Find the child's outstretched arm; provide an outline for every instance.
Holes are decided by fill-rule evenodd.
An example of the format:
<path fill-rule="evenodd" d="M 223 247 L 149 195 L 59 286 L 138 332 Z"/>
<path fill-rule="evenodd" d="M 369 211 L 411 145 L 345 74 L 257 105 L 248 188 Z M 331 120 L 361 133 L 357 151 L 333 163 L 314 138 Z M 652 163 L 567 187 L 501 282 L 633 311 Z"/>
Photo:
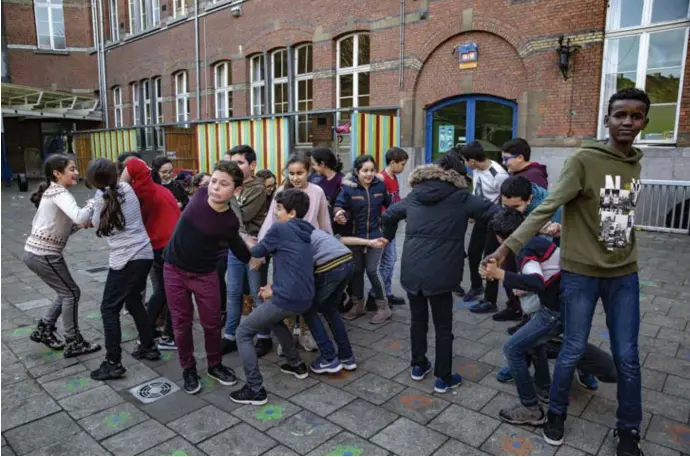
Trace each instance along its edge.
<path fill-rule="evenodd" d="M 279 232 L 281 228 L 281 224 L 275 224 L 268 229 L 268 230 L 263 239 L 262 239 L 249 250 L 252 258 L 263 258 L 276 251 L 280 243 L 281 236 Z"/>
<path fill-rule="evenodd" d="M 363 246 L 377 248 L 383 248 L 387 242 L 386 238 L 370 239 L 372 240 L 356 237 L 346 236 L 339 238 L 342 243 L 347 246 Z"/>
<path fill-rule="evenodd" d="M 389 207 L 381 216 L 383 232 L 384 237 L 389 241 L 393 240 L 397 231 L 398 223 L 407 217 L 407 200 L 403 199 Z"/>

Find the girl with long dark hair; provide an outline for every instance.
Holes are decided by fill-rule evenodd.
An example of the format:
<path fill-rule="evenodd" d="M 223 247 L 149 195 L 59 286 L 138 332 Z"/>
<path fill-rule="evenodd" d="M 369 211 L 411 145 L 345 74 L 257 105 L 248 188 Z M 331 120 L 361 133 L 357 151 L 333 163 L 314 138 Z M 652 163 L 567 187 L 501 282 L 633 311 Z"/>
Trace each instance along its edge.
<path fill-rule="evenodd" d="M 179 209 L 184 209 L 189 201 L 189 197 L 181 182 L 175 179 L 174 166 L 171 159 L 163 155 L 155 158 L 152 163 L 152 174 L 155 182 L 168 189 L 175 197 L 178 202 Z"/>

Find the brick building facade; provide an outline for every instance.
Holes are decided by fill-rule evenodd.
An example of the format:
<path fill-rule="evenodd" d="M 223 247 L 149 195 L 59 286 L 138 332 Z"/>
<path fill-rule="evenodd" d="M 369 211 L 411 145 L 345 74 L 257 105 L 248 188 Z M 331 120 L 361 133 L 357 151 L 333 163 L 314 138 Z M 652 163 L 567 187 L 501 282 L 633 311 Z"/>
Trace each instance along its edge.
<path fill-rule="evenodd" d="M 688 0 L 635 0 L 581 0 L 577 2 L 536 0 L 396 0 L 343 2 L 304 0 L 199 0 L 197 17 L 192 0 L 104 0 L 105 57 L 108 116 L 110 127 L 145 123 L 165 123 L 358 106 L 398 108 L 401 119 L 401 144 L 412 153 L 416 164 L 429 160 L 450 138 L 453 143 L 481 138 L 498 144 L 512 136 L 525 137 L 535 148 L 536 159 L 548 163 L 552 175 L 558 173 L 563 160 L 582 139 L 602 138 L 603 101 L 617 88 L 633 85 L 646 88 L 653 96 L 652 126 L 641 138 L 652 166 L 646 167 L 648 177 L 690 179 L 687 148 L 690 144 L 690 85 L 687 47 L 689 20 Z M 67 84 L 96 87 L 96 60 L 93 54 L 74 52 L 70 58 L 76 63 L 64 72 Z M 29 69 L 33 63 L 10 45 L 10 70 L 21 72 L 34 84 L 62 83 L 58 75 Z M 2 5 L 22 15 L 7 35 L 30 44 L 31 6 L 22 5 L 25 0 L 12 0 Z M 459 68 L 458 45 L 476 45 L 476 68 Z M 66 19 L 67 46 L 88 46 L 89 28 L 73 31 Z M 559 37 L 578 49 L 570 55 L 565 79 L 558 62 Z M 308 117 L 300 116 L 303 127 L 295 126 L 295 142 L 309 144 Z M 64 13 L 89 16 L 89 4 L 77 0 Z"/>

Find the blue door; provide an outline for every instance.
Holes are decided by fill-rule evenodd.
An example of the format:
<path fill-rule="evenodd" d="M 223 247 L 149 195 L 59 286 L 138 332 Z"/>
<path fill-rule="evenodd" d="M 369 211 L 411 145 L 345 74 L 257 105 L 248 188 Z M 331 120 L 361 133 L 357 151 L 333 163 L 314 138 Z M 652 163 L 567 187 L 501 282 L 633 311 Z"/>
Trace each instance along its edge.
<path fill-rule="evenodd" d="M 438 156 L 459 143 L 464 143 L 476 140 L 485 140 L 499 147 L 506 141 L 516 136 L 517 128 L 517 104 L 512 101 L 496 97 L 481 95 L 465 95 L 443 100 L 427 109 L 425 142 L 426 162 L 429 163 Z M 500 157 L 491 157 L 500 163 Z"/>

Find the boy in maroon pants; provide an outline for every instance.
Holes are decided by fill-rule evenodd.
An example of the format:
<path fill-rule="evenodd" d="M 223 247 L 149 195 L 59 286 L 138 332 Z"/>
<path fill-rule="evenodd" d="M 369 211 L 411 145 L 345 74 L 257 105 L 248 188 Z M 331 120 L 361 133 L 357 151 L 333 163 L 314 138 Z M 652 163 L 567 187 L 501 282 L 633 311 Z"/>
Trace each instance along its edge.
<path fill-rule="evenodd" d="M 239 233 L 239 222 L 229 205 L 236 188 L 242 185 L 244 175 L 235 162 L 221 161 L 216 164 L 208 188 L 200 188 L 186 207 L 164 252 L 165 263 L 164 270 L 165 290 L 173 323 L 173 328 L 181 366 L 183 370 L 184 390 L 191 395 L 199 392 L 201 388 L 196 368 L 192 330 L 193 312 L 192 294 L 194 295 L 204 333 L 208 365 L 208 375 L 223 385 L 235 385 L 237 381 L 234 371 L 222 365 L 222 326 L 218 276 L 216 271 L 217 255 L 222 246 L 227 245 L 240 261 L 247 263 L 251 257 L 248 249 Z"/>

